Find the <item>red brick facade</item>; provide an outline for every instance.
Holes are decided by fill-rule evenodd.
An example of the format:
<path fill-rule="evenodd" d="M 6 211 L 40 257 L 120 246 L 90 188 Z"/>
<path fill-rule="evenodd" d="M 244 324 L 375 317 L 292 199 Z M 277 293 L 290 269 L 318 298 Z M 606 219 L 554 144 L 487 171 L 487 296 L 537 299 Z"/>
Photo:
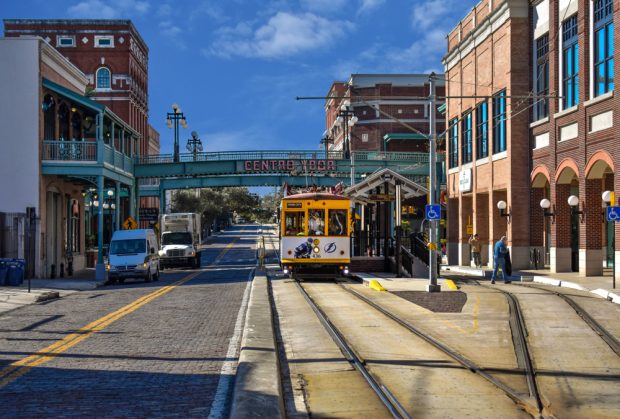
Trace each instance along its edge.
<path fill-rule="evenodd" d="M 5 37 L 17 37 L 23 35 L 40 36 L 67 58 L 89 78 L 89 90 L 93 97 L 111 110 L 138 132 L 141 136 L 138 151 L 141 155 L 147 155 L 149 150 L 148 101 L 148 47 L 130 20 L 13 20 L 9 19 L 4 21 Z M 110 88 L 100 88 L 97 83 L 97 71 L 104 68 L 110 71 Z"/>
<path fill-rule="evenodd" d="M 579 58 L 578 86 L 579 98 L 578 105 L 562 110 L 562 99 L 551 98 L 548 103 L 549 117 L 532 121 L 531 132 L 533 140 L 531 185 L 537 198 L 547 197 L 555 207 L 555 222 L 551 226 L 551 239 L 549 247 L 551 270 L 557 272 L 574 270 L 586 275 L 600 275 L 607 260 L 607 228 L 601 195 L 603 191 L 618 189 L 614 174 L 620 150 L 617 133 L 620 111 L 614 90 L 595 97 L 592 84 L 594 70 L 591 61 L 593 53 L 592 3 L 588 0 L 577 0 L 575 6 L 560 10 L 560 0 L 548 0 L 549 66 L 549 91 L 562 93 L 562 71 L 560 58 L 563 54 L 561 38 L 552 34 L 562 34 L 562 23 L 572 16 L 577 15 Z M 532 202 L 532 236 L 539 229 L 543 218 L 539 202 Z M 571 209 L 567 201 L 570 194 L 579 197 L 579 208 L 584 214 L 571 216 Z M 619 1 L 613 1 L 613 22 L 617 29 L 620 6 Z M 532 28 L 530 38 L 533 44 L 538 21 L 532 17 Z M 548 142 L 538 143 L 538 139 L 548 136 Z M 618 65 L 616 61 L 613 72 L 618 75 Z M 618 30 L 614 34 L 614 41 L 618 43 Z M 531 8 L 532 13 L 540 2 L 536 2 Z"/>
<path fill-rule="evenodd" d="M 502 2 L 485 0 L 478 3 L 475 7 L 448 36 L 448 52 L 443 61 L 446 73 L 446 116 L 448 137 L 446 141 L 448 206 L 448 259 L 451 264 L 470 265 L 471 257 L 468 241 L 472 233 L 478 233 L 483 244 L 482 259 L 483 264 L 492 262 L 492 245 L 503 236 L 508 236 L 515 268 L 527 267 L 529 259 L 530 233 L 529 143 L 528 112 L 522 112 L 523 97 L 529 94 L 529 44 L 523 40 L 529 38 L 528 0 Z M 492 98 L 505 91 L 505 139 L 502 148 L 494 146 L 501 136 L 494 137 L 493 111 L 503 109 Z M 479 123 L 476 109 L 485 102 L 487 107 L 487 154 L 482 147 L 478 150 L 476 129 Z M 464 130 L 468 115 L 471 115 L 471 148 L 466 147 Z M 501 216 L 497 206 L 500 200 L 507 204 L 506 212 L 511 217 Z M 465 149 L 471 150 L 471 161 L 465 159 Z M 450 122 L 457 120 L 455 137 Z M 450 164 L 450 155 L 455 153 L 456 163 Z M 456 141 L 456 150 L 452 140 Z"/>
<path fill-rule="evenodd" d="M 428 75 L 398 74 L 353 74 L 349 83 L 336 82 L 331 86 L 325 106 L 327 130 L 334 142 L 331 149 L 343 150 L 344 130 L 342 124 L 337 122 L 338 113 L 343 102 L 349 101 L 358 121 L 349 131 L 352 151 L 377 151 L 428 152 L 428 141 L 422 138 L 415 139 L 383 138 L 390 134 L 408 134 L 420 136 L 429 134 L 429 111 L 427 101 L 430 92 Z M 445 129 L 444 115 L 436 111 L 436 129 L 439 134 Z M 436 83 L 436 95 L 442 98 L 445 94 L 443 78 L 440 74 Z M 396 121 L 395 118 L 414 128 L 413 130 Z M 442 104 L 443 100 L 438 100 L 438 107 Z"/>

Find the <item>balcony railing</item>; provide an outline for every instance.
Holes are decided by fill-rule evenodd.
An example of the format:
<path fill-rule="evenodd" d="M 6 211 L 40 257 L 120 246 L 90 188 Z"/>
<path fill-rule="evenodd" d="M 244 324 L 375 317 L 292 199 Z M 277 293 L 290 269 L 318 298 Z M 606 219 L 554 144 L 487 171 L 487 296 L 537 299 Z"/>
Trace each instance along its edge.
<path fill-rule="evenodd" d="M 43 141 L 43 151 L 42 160 L 63 161 L 74 161 L 78 162 L 91 161 L 97 161 L 97 147 L 95 142 L 85 141 Z"/>
<path fill-rule="evenodd" d="M 43 161 L 54 161 L 66 163 L 73 162 L 91 162 L 95 163 L 99 161 L 97 153 L 97 143 L 92 141 L 43 141 L 42 158 Z M 103 162 L 123 171 L 133 173 L 133 159 L 130 157 L 116 150 L 113 147 L 103 144 Z"/>

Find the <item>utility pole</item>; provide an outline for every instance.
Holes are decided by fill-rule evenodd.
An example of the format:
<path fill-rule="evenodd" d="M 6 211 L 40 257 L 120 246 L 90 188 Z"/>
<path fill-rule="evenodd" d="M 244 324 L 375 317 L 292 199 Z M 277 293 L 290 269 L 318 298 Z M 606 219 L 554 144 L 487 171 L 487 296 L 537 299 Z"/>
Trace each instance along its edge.
<path fill-rule="evenodd" d="M 435 73 L 431 73 L 429 80 L 430 93 L 429 98 L 429 122 L 430 126 L 429 135 L 429 149 L 430 147 L 429 168 L 430 185 L 429 192 L 430 200 L 429 204 L 435 204 L 437 184 L 436 167 L 436 125 L 435 121 L 436 115 L 435 75 Z M 430 220 L 429 243 L 429 283 L 427 286 L 427 292 L 439 292 L 441 289 L 437 282 L 438 273 L 437 270 L 437 220 Z"/>

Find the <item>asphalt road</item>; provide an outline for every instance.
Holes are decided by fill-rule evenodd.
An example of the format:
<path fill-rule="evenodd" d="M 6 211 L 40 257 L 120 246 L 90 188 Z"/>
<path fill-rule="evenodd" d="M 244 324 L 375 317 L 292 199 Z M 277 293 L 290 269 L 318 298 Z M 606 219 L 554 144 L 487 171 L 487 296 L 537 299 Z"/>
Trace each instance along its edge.
<path fill-rule="evenodd" d="M 238 226 L 215 239 L 202 253 L 201 270 L 165 270 L 159 282 L 146 283 L 129 281 L 124 284 L 76 293 L 61 299 L 25 307 L 0 316 L 0 417 L 184 417 L 226 417 L 228 413 L 249 287 L 255 264 L 255 245 L 258 226 Z"/>

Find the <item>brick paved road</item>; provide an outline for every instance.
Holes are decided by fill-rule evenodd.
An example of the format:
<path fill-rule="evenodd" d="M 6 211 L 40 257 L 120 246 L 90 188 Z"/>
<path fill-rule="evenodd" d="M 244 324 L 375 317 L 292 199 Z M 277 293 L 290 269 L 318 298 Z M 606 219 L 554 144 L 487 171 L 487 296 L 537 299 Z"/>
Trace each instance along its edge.
<path fill-rule="evenodd" d="M 243 315 L 242 302 L 254 264 L 256 233 L 258 227 L 245 226 L 218 237 L 202 254 L 202 269 L 196 277 L 153 299 L 128 314 L 118 313 L 119 318 L 95 333 L 79 329 L 197 271 L 185 270 L 166 271 L 159 282 L 147 284 L 135 282 L 76 294 L 44 304 L 28 306 L 0 317 L 0 379 L 0 417 L 208 417 L 227 416 L 232 380 L 238 347 L 228 348 L 236 327 Z M 76 339 L 85 338 L 56 348 L 60 353 L 29 369 L 17 369 L 18 378 L 6 372 L 12 362 L 22 360 L 77 331 Z M 220 372 L 224 364 L 229 376 L 220 380 Z M 220 400 L 213 404 L 217 392 Z"/>

